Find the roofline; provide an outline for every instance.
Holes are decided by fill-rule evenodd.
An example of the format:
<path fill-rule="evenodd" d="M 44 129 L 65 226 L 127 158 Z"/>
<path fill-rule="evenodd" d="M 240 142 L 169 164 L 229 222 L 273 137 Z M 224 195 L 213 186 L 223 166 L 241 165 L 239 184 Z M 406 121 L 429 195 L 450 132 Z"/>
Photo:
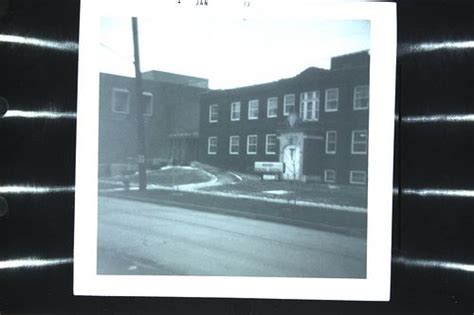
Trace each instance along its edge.
<path fill-rule="evenodd" d="M 222 93 L 235 91 L 243 89 L 256 88 L 261 88 L 273 85 L 274 84 L 281 83 L 287 81 L 293 80 L 298 78 L 301 74 L 309 69 L 314 69 L 315 71 L 319 71 L 322 73 L 326 73 L 332 70 L 314 67 L 309 67 L 297 74 L 291 77 L 282 78 L 277 80 L 251 85 L 242 86 L 233 88 L 223 89 L 207 89 L 209 90 L 205 92 L 202 94 L 218 93 Z"/>
<path fill-rule="evenodd" d="M 101 76 L 102 75 L 106 75 L 119 77 L 124 78 L 135 79 L 135 76 L 130 76 L 117 74 L 106 72 L 99 72 Z M 183 76 L 184 77 L 203 80 L 209 81 L 209 79 L 191 76 L 184 75 L 171 73 L 172 72 L 165 72 L 157 70 L 150 70 L 153 71 L 162 72 L 167 74 Z M 173 82 L 161 81 L 156 81 L 152 79 L 141 78 L 143 79 L 143 80 L 159 82 L 171 83 Z M 147 72 L 150 72 L 148 71 L 144 72 L 142 72 L 142 75 Z"/>
<path fill-rule="evenodd" d="M 226 89 L 211 89 L 201 94 L 222 93 L 227 92 L 236 91 L 240 89 L 257 88 L 261 88 L 276 83 L 294 79 L 298 78 L 301 74 L 309 69 L 313 68 L 318 70 L 323 73 L 327 73 L 335 71 L 345 71 L 348 69 L 331 69 L 333 68 L 326 69 L 315 67 L 309 67 L 294 76 L 273 81 L 252 85 L 238 87 Z M 367 53 L 369 55 L 370 49 L 362 50 L 341 55 L 337 55 L 330 58 L 332 62 L 332 59 L 342 57 L 342 58 L 351 56 L 352 55 L 362 54 Z M 364 66 L 354 65 L 350 68 L 366 67 Z"/>
<path fill-rule="evenodd" d="M 147 71 L 142 71 L 142 74 L 146 73 L 150 73 L 157 72 L 172 75 L 184 77 L 189 78 L 202 80 L 209 81 L 209 79 L 207 78 L 193 76 L 177 73 L 170 72 L 158 70 L 149 70 Z"/>
<path fill-rule="evenodd" d="M 209 91 L 209 88 L 199 87 L 198 86 L 181 84 L 173 82 L 163 81 L 156 81 L 152 79 L 145 79 L 144 77 L 143 81 L 149 82 L 153 83 L 157 85 L 162 85 L 181 86 L 185 86 L 189 88 L 199 89 L 205 91 L 205 92 Z M 100 76 L 111 76 L 123 79 L 130 80 L 135 80 L 135 77 L 132 77 L 120 75 L 109 73 L 103 72 L 99 72 Z"/>
<path fill-rule="evenodd" d="M 339 55 L 338 55 L 331 57 L 331 59 L 335 58 L 344 57 L 348 57 L 352 55 L 362 54 L 365 53 L 369 54 L 370 50 L 371 49 L 365 49 L 367 50 L 363 50 L 350 53 Z"/>

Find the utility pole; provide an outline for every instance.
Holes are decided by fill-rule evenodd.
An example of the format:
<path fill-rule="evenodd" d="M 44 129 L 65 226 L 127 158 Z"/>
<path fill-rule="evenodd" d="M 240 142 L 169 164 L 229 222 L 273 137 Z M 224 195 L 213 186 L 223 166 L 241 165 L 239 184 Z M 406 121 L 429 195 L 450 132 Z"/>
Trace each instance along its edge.
<path fill-rule="evenodd" d="M 137 145 L 139 181 L 139 187 L 140 191 L 145 191 L 147 187 L 145 156 L 146 156 L 144 121 L 144 105 L 142 91 L 142 79 L 140 67 L 139 44 L 137 18 L 132 16 L 132 26 L 134 50 L 135 64 L 135 107 L 137 127 L 138 145 Z"/>

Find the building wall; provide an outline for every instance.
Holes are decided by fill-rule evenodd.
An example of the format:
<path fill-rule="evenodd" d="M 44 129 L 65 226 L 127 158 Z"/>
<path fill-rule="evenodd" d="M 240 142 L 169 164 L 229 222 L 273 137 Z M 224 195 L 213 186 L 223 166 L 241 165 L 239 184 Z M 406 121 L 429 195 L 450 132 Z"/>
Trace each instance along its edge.
<path fill-rule="evenodd" d="M 200 148 L 200 160 L 206 163 L 228 169 L 251 172 L 253 168 L 254 161 L 278 161 L 278 154 L 272 155 L 265 154 L 265 145 L 264 140 L 266 134 L 273 134 L 282 119 L 264 118 L 266 114 L 263 109 L 267 107 L 262 104 L 264 96 L 277 93 L 275 88 L 264 86 L 260 88 L 252 87 L 227 91 L 210 92 L 201 96 L 201 110 L 200 117 L 201 121 Z M 252 99 L 260 99 L 258 120 L 248 120 L 248 101 Z M 257 148 L 257 155 L 251 155 L 246 153 L 247 135 L 258 135 Z M 231 121 L 230 116 L 231 113 L 230 104 L 235 101 L 241 101 L 241 116 L 240 121 Z M 235 155 L 229 154 L 229 137 L 236 135 L 240 137 L 239 154 Z M 212 123 L 209 122 L 209 105 L 218 103 L 218 122 Z M 208 155 L 208 137 L 217 136 L 217 154 L 213 155 Z"/>
<path fill-rule="evenodd" d="M 159 82 L 148 80 L 142 80 L 143 92 L 150 92 L 153 96 L 153 112 L 151 116 L 145 116 L 146 157 L 149 162 L 155 159 L 169 160 L 172 158 L 171 143 L 173 138 L 175 144 L 180 139 L 197 138 L 199 131 L 199 94 L 206 90 L 201 88 L 164 82 Z M 99 134 L 99 164 L 125 163 L 137 157 L 137 131 L 135 105 L 135 82 L 133 78 L 101 73 L 100 79 Z M 125 89 L 129 91 L 130 99 L 130 113 L 118 113 L 113 111 L 113 88 Z M 188 147 L 184 146 L 183 150 L 196 150 L 195 146 Z M 180 156 L 192 155 L 191 153 L 181 154 Z"/>
<path fill-rule="evenodd" d="M 281 135 L 293 131 L 301 131 L 305 134 L 304 163 L 303 167 L 304 179 L 324 181 L 324 169 L 332 169 L 336 171 L 336 183 L 344 184 L 349 183 L 350 170 L 367 171 L 367 154 L 363 155 L 351 154 L 352 130 L 368 130 L 369 110 L 353 110 L 354 87 L 369 84 L 369 56 L 367 51 L 355 54 L 333 58 L 333 68 L 326 70 L 310 68 L 295 77 L 265 84 L 227 90 L 209 91 L 201 96 L 199 157 L 202 162 L 237 171 L 252 172 L 256 161 L 280 161 L 279 153 L 271 155 L 265 153 L 265 134 Z M 314 90 L 319 91 L 320 108 L 318 121 L 303 121 L 299 118 L 294 127 L 289 127 L 288 118 L 283 112 L 284 94 L 295 94 L 296 113 L 300 112 L 300 93 Z M 338 111 L 330 112 L 325 110 L 325 90 L 331 88 L 339 88 Z M 326 130 L 337 130 L 337 145 L 336 154 L 325 154 Z M 247 135 L 258 134 L 258 145 L 257 154 L 251 155 L 246 153 Z M 278 97 L 278 105 L 277 118 L 267 118 L 267 101 L 268 97 Z M 253 99 L 259 99 L 259 115 L 257 120 L 248 120 L 248 102 Z M 240 150 L 238 155 L 229 155 L 229 139 L 231 135 L 240 135 Z M 241 116 L 239 121 L 231 121 L 231 102 L 241 101 Z M 218 104 L 218 122 L 209 122 L 209 107 L 213 104 Z M 208 138 L 217 136 L 217 154 L 208 154 Z"/>

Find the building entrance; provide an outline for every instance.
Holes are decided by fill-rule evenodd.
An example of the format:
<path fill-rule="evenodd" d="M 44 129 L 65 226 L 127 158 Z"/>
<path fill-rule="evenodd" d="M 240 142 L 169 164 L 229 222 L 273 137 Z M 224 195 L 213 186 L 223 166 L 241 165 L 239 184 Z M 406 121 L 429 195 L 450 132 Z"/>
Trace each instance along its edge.
<path fill-rule="evenodd" d="M 301 166 L 301 150 L 297 146 L 293 145 L 289 145 L 284 148 L 283 157 L 283 161 L 285 165 L 285 170 L 283 174 L 283 179 L 288 180 L 298 180 L 300 172 Z"/>
<path fill-rule="evenodd" d="M 303 160 L 303 133 L 284 133 L 279 136 L 280 142 L 280 161 L 285 164 L 285 169 L 283 175 L 284 180 L 302 180 Z"/>

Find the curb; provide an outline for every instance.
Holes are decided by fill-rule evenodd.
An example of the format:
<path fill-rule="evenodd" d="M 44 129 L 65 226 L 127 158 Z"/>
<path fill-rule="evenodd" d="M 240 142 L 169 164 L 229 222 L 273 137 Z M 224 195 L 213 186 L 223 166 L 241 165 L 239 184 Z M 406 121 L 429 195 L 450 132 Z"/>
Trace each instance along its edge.
<path fill-rule="evenodd" d="M 366 237 L 366 229 L 350 228 L 343 226 L 338 226 L 311 221 L 307 221 L 280 216 L 264 214 L 225 208 L 218 208 L 211 206 L 206 206 L 176 201 L 151 198 L 147 197 L 113 194 L 109 194 L 100 194 L 98 195 L 107 197 L 151 203 L 161 205 L 184 207 L 188 209 L 193 210 L 218 214 L 223 214 L 263 221 L 267 221 L 313 229 L 321 230 L 331 232 L 352 236 L 365 239 Z"/>

